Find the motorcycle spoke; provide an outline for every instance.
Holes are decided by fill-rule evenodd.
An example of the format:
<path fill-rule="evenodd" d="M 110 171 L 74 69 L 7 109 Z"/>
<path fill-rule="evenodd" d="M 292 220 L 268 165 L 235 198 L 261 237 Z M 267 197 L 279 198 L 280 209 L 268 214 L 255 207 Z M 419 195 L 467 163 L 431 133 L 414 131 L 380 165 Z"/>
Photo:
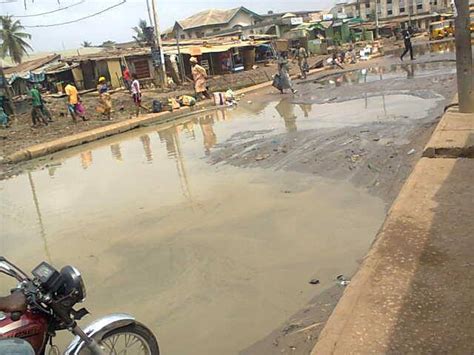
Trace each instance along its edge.
<path fill-rule="evenodd" d="M 120 333 L 122 334 L 117 334 L 103 340 L 102 345 L 107 348 L 105 352 L 109 355 L 131 355 L 140 354 L 149 355 L 150 351 L 147 345 L 143 339 L 135 334 L 131 333 Z"/>
<path fill-rule="evenodd" d="M 117 342 L 118 336 L 114 336 L 105 340 L 107 341 L 102 343 L 107 346 L 110 351 L 109 355 L 117 355 L 117 350 L 116 352 L 115 346 Z"/>

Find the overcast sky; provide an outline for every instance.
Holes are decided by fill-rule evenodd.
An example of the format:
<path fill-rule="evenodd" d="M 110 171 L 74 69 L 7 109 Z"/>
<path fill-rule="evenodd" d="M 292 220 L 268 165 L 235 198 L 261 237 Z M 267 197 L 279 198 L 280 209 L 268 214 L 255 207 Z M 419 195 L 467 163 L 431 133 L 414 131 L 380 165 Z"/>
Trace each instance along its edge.
<path fill-rule="evenodd" d="M 82 21 L 67 25 L 45 28 L 29 28 L 25 29 L 32 35 L 31 43 L 35 52 L 49 51 L 78 48 L 83 41 L 89 41 L 95 44 L 99 44 L 106 40 L 112 40 L 118 42 L 124 42 L 132 40 L 133 31 L 130 29 L 137 24 L 139 18 L 148 19 L 146 8 L 146 0 L 127 0 L 124 4 L 100 15 Z M 162 29 L 172 26 L 175 20 L 183 19 L 197 12 L 211 8 L 217 8 L 224 9 L 244 6 L 258 13 L 267 13 L 270 9 L 275 12 L 326 9 L 336 2 L 332 0 L 257 0 L 198 0 L 194 1 L 184 0 L 157 0 L 160 25 Z M 77 19 L 92 14 L 122 1 L 123 0 L 83 0 L 84 3 L 62 11 L 47 15 L 19 18 L 24 26 L 51 24 Z M 0 15 L 8 14 L 19 16 L 32 15 L 53 10 L 80 2 L 82 0 L 58 0 L 46 0 L 27 0 L 27 10 L 24 9 L 23 0 L 0 0 Z"/>

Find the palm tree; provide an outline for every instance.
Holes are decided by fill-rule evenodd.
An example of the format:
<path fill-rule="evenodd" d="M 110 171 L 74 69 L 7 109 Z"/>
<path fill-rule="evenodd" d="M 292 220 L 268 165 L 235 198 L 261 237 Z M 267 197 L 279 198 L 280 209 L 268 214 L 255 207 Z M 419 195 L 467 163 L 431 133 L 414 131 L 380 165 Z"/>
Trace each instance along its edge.
<path fill-rule="evenodd" d="M 107 40 L 103 42 L 100 46 L 100 47 L 111 48 L 115 46 L 116 42 L 111 40 Z"/>
<path fill-rule="evenodd" d="M 19 20 L 13 21 L 11 16 L 0 16 L 1 29 L 0 30 L 0 57 L 5 58 L 8 54 L 12 59 L 17 64 L 21 63 L 22 59 L 27 52 L 27 50 L 32 50 L 32 47 L 24 39 L 31 39 L 31 35 L 25 32 L 21 32 L 24 28 L 21 24 Z"/>
<path fill-rule="evenodd" d="M 137 34 L 133 37 L 137 43 L 141 46 L 143 46 L 146 42 L 147 41 L 145 33 L 146 29 L 148 26 L 146 20 L 140 19 L 139 20 L 138 26 L 136 26 L 131 29 Z"/>
<path fill-rule="evenodd" d="M 82 47 L 87 48 L 92 47 L 92 43 L 87 41 L 83 41 L 81 45 Z"/>

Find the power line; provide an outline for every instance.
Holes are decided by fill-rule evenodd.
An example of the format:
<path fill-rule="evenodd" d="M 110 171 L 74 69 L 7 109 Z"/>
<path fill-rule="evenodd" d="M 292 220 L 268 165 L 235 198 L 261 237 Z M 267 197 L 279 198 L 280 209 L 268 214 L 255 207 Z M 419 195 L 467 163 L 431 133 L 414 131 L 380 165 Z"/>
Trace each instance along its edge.
<path fill-rule="evenodd" d="M 82 0 L 78 2 L 65 7 L 46 12 L 28 15 L 12 15 L 12 17 L 19 18 L 35 17 L 50 14 L 68 9 L 75 6 L 79 5 L 85 2 L 85 0 Z"/>
<path fill-rule="evenodd" d="M 22 27 L 26 28 L 41 28 L 59 26 L 70 24 L 84 20 L 93 17 L 97 16 L 101 14 L 119 6 L 123 5 L 127 0 L 122 0 L 122 1 L 112 6 L 106 8 L 100 11 L 84 17 L 77 19 L 65 22 L 52 24 L 38 25 L 26 25 Z"/>

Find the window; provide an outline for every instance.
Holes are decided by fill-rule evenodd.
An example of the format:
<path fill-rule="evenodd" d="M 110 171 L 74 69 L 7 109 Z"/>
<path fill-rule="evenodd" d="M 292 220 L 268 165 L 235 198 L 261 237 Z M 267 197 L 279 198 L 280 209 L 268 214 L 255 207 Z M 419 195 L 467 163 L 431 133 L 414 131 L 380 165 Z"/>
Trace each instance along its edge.
<path fill-rule="evenodd" d="M 370 8 L 370 3 L 368 2 L 366 2 L 365 5 L 366 8 Z"/>
<path fill-rule="evenodd" d="M 400 7 L 399 12 L 400 10 L 400 14 L 404 13 L 405 12 L 405 8 L 404 7 Z"/>
<path fill-rule="evenodd" d="M 387 15 L 390 16 L 394 13 L 393 12 L 392 10 L 387 10 Z"/>
<path fill-rule="evenodd" d="M 417 4 L 417 10 L 422 10 L 423 8 L 423 4 Z"/>
<path fill-rule="evenodd" d="M 387 4 L 392 4 L 392 0 L 387 0 Z"/>
<path fill-rule="evenodd" d="M 180 37 L 181 39 L 185 39 L 186 36 L 183 34 L 181 34 Z"/>

